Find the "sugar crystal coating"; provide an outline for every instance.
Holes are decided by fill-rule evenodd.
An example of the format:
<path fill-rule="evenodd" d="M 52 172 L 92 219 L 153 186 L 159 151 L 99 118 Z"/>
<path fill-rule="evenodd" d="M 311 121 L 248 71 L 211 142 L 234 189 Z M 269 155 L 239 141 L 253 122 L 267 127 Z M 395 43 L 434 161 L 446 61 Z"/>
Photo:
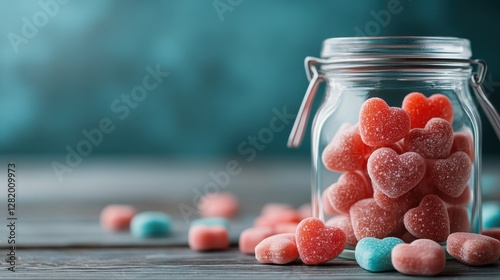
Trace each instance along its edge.
<path fill-rule="evenodd" d="M 424 177 L 426 170 L 425 160 L 418 154 L 413 152 L 409 152 L 399 155 L 393 150 L 389 148 L 380 148 L 373 152 L 369 158 L 367 167 L 368 173 L 374 185 L 378 187 L 381 192 L 392 198 L 398 197 L 406 193 L 416 186 Z"/>
<path fill-rule="evenodd" d="M 373 197 L 378 205 L 385 210 L 390 211 L 394 211 L 398 213 L 404 213 L 408 210 L 417 206 L 420 202 L 423 197 L 422 191 L 417 187 L 415 187 L 406 193 L 396 198 L 392 198 L 386 195 L 375 186 L 373 190 L 374 190 Z"/>
<path fill-rule="evenodd" d="M 389 107 L 383 99 L 379 98 L 370 98 L 364 102 L 360 109 L 359 116 L 359 128 L 362 141 L 367 145 L 373 147 L 390 145 L 405 137 L 408 133 L 410 128 L 410 118 L 406 112 L 403 109 L 395 107 Z"/>
<path fill-rule="evenodd" d="M 453 129 L 450 123 L 443 119 L 439 118 L 431 118 L 425 126 L 424 128 L 413 128 L 404 139 L 405 150 L 415 152 L 426 158 L 445 158 L 449 156 L 453 142 Z"/>
<path fill-rule="evenodd" d="M 439 242 L 445 241 L 450 232 L 450 226 L 448 213 L 444 204 L 438 196 L 434 195 L 426 195 L 421 201 L 418 207 L 408 210 L 404 216 L 404 223 L 407 230 L 415 237 L 425 239 L 430 239 Z"/>
<path fill-rule="evenodd" d="M 363 238 L 368 237 L 384 238 L 385 237 L 396 228 L 398 218 L 398 214 L 393 211 L 387 211 L 378 206 L 373 198 L 367 198 L 357 202 L 351 207 L 350 212 L 351 221 L 354 233 L 357 239 L 360 240 Z"/>
<path fill-rule="evenodd" d="M 261 263 L 274 264 L 285 264 L 293 262 L 298 259 L 299 255 L 295 241 L 295 234 L 291 233 L 282 233 L 284 234 L 279 234 L 268 237 L 260 242 L 255 248 L 255 256 L 257 260 Z"/>
<path fill-rule="evenodd" d="M 210 226 L 200 225 L 196 225 L 189 228 L 188 241 L 189 247 L 193 250 L 201 251 L 214 250 L 223 250 L 229 248 L 230 243 L 229 238 L 228 230 L 226 227 L 219 225 Z"/>
<path fill-rule="evenodd" d="M 336 215 L 328 220 L 325 224 L 332 227 L 336 227 L 340 229 L 345 233 L 346 237 L 346 243 L 349 245 L 355 246 L 356 245 L 358 241 L 355 235 L 352 227 L 351 220 L 349 216 L 341 215 Z"/>
<path fill-rule="evenodd" d="M 494 263 L 498 261 L 500 257 L 500 241 L 491 237 L 479 234 L 463 232 L 457 232 L 449 235 L 447 242 L 447 250 L 449 254 L 461 262 L 468 265 L 475 266 L 485 265 Z"/>
<path fill-rule="evenodd" d="M 457 197 L 461 195 L 466 187 L 471 171 L 471 165 L 469 157 L 463 152 L 458 151 L 451 155 L 445 159 L 438 159 L 431 167 L 429 173 L 429 178 L 433 185 L 437 187 L 442 192 L 453 197 Z"/>
<path fill-rule="evenodd" d="M 102 227 L 108 230 L 113 231 L 125 230 L 129 229 L 131 221 L 133 217 L 137 212 L 133 206 L 129 205 L 118 205 L 109 205 L 104 208 L 101 212 L 100 217 L 100 223 Z"/>
<path fill-rule="evenodd" d="M 357 245 L 355 249 L 355 258 L 358 264 L 364 269 L 372 272 L 376 272 L 389 271 L 394 270 L 391 260 L 391 252 L 394 247 L 398 244 L 402 244 L 404 243 L 401 239 L 393 237 L 387 237 L 383 239 L 379 239 L 370 237 L 367 237 L 360 240 Z"/>
<path fill-rule="evenodd" d="M 296 235 L 295 233 L 297 247 L 300 257 L 304 264 L 311 265 L 320 264 L 328 261 L 338 256 L 343 250 L 346 244 L 346 236 L 342 230 L 338 228 L 326 226 L 322 221 L 316 218 L 307 218 L 300 222 L 297 228 Z"/>
<path fill-rule="evenodd" d="M 362 174 L 355 172 L 346 172 L 341 175 L 336 183 L 332 184 L 329 188 L 325 190 L 327 192 L 327 196 L 331 205 L 336 212 L 347 215 L 351 206 L 356 202 L 360 200 L 365 198 L 369 198 L 372 194 L 372 190 L 370 186 L 366 185 L 367 181 Z"/>
<path fill-rule="evenodd" d="M 433 94 L 428 98 L 420 92 L 411 92 L 403 99 L 402 107 L 408 114 L 411 120 L 411 128 L 423 128 L 430 119 L 435 118 L 441 118 L 447 121 L 451 124 L 453 120 L 453 107 L 448 97 L 442 94 Z"/>
<path fill-rule="evenodd" d="M 332 171 L 351 171 L 360 170 L 363 168 L 365 160 L 365 148 L 366 146 L 361 139 L 358 127 L 347 124 L 342 126 L 329 144 L 325 148 L 322 154 L 322 160 L 325 167 Z"/>
<path fill-rule="evenodd" d="M 395 269 L 403 274 L 411 275 L 432 276 L 436 275 L 443 271 L 446 265 L 446 257 L 444 249 L 437 242 L 427 239 L 418 239 L 409 244 L 399 244 L 394 247 L 391 254 L 392 263 Z"/>
<path fill-rule="evenodd" d="M 272 227 L 252 227 L 242 231 L 239 237 L 239 248 L 240 252 L 247 254 L 254 254 L 256 245 L 266 238 L 273 235 L 275 233 Z"/>
<path fill-rule="evenodd" d="M 322 208 L 326 214 L 334 215 L 339 214 L 333 207 L 329 199 L 328 194 L 328 189 L 325 189 L 322 194 L 321 201 L 322 199 Z"/>

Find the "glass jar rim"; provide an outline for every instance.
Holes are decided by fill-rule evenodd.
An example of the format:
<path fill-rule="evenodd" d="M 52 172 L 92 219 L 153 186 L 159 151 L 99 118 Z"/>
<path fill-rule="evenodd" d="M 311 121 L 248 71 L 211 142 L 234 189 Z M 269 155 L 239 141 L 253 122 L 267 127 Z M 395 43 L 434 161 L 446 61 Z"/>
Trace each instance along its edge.
<path fill-rule="evenodd" d="M 321 53 L 321 58 L 331 60 L 344 60 L 350 58 L 425 58 L 450 59 L 469 59 L 472 55 L 469 39 L 453 37 L 406 36 L 385 36 L 383 37 L 343 37 L 331 38 L 324 40 Z"/>

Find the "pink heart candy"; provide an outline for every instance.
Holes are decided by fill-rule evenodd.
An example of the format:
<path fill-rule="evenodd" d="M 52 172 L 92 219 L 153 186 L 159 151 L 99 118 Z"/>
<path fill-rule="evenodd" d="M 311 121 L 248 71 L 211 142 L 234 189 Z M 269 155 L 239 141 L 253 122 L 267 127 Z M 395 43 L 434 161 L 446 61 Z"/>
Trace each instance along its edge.
<path fill-rule="evenodd" d="M 322 221 L 316 218 L 307 218 L 300 222 L 297 228 L 296 234 L 296 241 L 297 247 L 300 257 L 304 264 L 311 265 L 320 264 L 331 260 L 339 255 L 345 247 L 346 243 L 346 236 L 342 230 L 338 228 L 326 226 Z"/>
<path fill-rule="evenodd" d="M 325 148 L 322 154 L 322 161 L 326 168 L 332 171 L 340 171 L 338 172 L 349 171 L 362 170 L 365 162 L 365 150 L 366 146 L 361 139 L 358 127 L 345 124 L 347 125 L 342 126 L 329 144 Z"/>
<path fill-rule="evenodd" d="M 458 206 L 452 206 L 447 209 L 447 210 L 450 223 L 450 233 L 459 232 L 466 232 L 470 231 L 470 224 L 468 212 L 466 208 Z"/>
<path fill-rule="evenodd" d="M 389 148 L 380 148 L 373 152 L 369 158 L 367 167 L 368 173 L 374 185 L 379 188 L 379 190 L 389 197 L 396 198 L 406 193 L 419 184 L 419 183 L 424 177 L 426 170 L 426 164 L 424 159 L 418 154 L 413 152 L 409 152 L 399 155 L 393 150 Z"/>
<path fill-rule="evenodd" d="M 340 229 L 345 233 L 347 240 L 347 244 L 350 245 L 354 246 L 356 245 L 358 241 L 354 234 L 353 228 L 352 227 L 351 220 L 349 216 L 342 215 L 338 215 L 329 219 L 325 224 L 328 226 L 336 227 Z"/>
<path fill-rule="evenodd" d="M 255 256 L 257 260 L 261 263 L 276 264 L 285 264 L 293 262 L 298 259 L 299 255 L 295 241 L 295 235 L 292 233 L 283 233 L 268 237 L 260 242 L 255 248 Z"/>
<path fill-rule="evenodd" d="M 447 250 L 449 254 L 461 262 L 473 266 L 485 265 L 495 263 L 500 259 L 500 241 L 494 238 L 487 236 L 478 234 L 463 232 L 457 232 L 449 235 L 447 242 Z"/>
<path fill-rule="evenodd" d="M 226 227 L 217 225 L 218 226 L 211 226 L 198 225 L 190 227 L 189 234 L 188 240 L 189 246 L 192 250 L 204 251 L 207 250 L 221 250 L 229 248 L 230 243 L 228 231 Z"/>
<path fill-rule="evenodd" d="M 394 211 L 387 211 L 378 206 L 373 198 L 367 198 L 357 202 L 351 207 L 350 212 L 351 221 L 354 233 L 358 241 L 365 237 L 373 237 L 381 239 L 385 237 L 395 229 L 398 221 L 398 214 Z"/>
<path fill-rule="evenodd" d="M 404 216 L 404 223 L 407 230 L 414 236 L 418 238 L 429 239 L 433 240 L 437 242 L 442 242 L 446 240 L 450 232 L 450 227 L 448 213 L 444 204 L 438 196 L 434 195 L 428 195 L 423 198 L 418 207 L 408 210 Z"/>
<path fill-rule="evenodd" d="M 344 214 L 348 215 L 350 207 L 356 202 L 362 199 L 371 197 L 372 193 L 371 187 L 367 185 L 367 180 L 362 174 L 355 172 L 348 172 L 343 174 L 339 177 L 338 181 L 325 190 L 327 192 L 327 196 L 331 205 L 335 211 Z"/>
<path fill-rule="evenodd" d="M 449 122 L 440 118 L 433 118 L 429 120 L 424 128 L 415 128 L 410 130 L 410 131 L 404 140 L 405 149 L 419 154 L 425 158 L 445 158 L 449 156 L 453 141 L 453 128 Z"/>
<path fill-rule="evenodd" d="M 359 127 L 361 138 L 366 145 L 376 147 L 386 146 L 394 143 L 406 136 L 410 129 L 410 118 L 407 112 L 400 108 L 396 107 L 389 107 L 383 99 L 379 98 L 370 98 L 364 102 L 360 109 L 359 116 Z"/>
<path fill-rule="evenodd" d="M 446 265 L 446 258 L 444 249 L 437 242 L 427 239 L 418 239 L 409 244 L 399 244 L 394 247 L 391 253 L 391 260 L 395 269 L 401 273 L 409 275 L 414 275 L 431 276 L 436 275 L 443 271 Z"/>
<path fill-rule="evenodd" d="M 434 162 L 429 171 L 429 179 L 432 184 L 445 194 L 453 197 L 457 197 L 461 195 L 466 187 L 471 171 L 471 165 L 469 157 L 466 153 L 460 151 L 451 155 L 445 159 L 439 159 Z"/>

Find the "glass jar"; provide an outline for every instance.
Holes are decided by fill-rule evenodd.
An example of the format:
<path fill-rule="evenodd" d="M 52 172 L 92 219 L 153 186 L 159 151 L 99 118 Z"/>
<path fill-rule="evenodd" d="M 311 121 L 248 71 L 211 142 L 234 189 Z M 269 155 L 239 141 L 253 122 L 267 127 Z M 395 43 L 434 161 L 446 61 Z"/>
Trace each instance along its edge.
<path fill-rule="evenodd" d="M 482 106 L 500 139 L 500 118 L 481 87 L 486 73 L 485 61 L 471 59 L 470 42 L 466 39 L 442 37 L 359 37 L 354 38 L 332 38 L 324 41 L 320 58 L 306 57 L 305 62 L 306 72 L 310 83 L 290 136 L 288 147 L 300 147 L 316 92 L 320 83 L 325 82 L 326 92 L 312 124 L 312 201 L 313 215 L 329 224 L 342 228 L 347 235 L 348 245 L 341 256 L 352 259 L 356 242 L 364 237 L 398 237 L 407 242 L 420 238 L 430 238 L 445 245 L 446 237 L 453 231 L 481 232 L 481 122 L 468 85 L 474 89 L 478 103 Z"/>

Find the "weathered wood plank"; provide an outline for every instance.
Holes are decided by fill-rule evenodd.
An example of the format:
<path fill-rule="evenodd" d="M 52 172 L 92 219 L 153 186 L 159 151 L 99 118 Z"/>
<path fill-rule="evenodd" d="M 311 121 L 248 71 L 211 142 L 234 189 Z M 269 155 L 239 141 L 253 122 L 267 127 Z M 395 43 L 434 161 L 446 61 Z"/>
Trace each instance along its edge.
<path fill-rule="evenodd" d="M 400 279 L 404 278 L 413 279 L 420 279 L 416 277 L 406 277 L 396 272 L 376 273 L 370 273 L 362 269 L 353 261 L 338 258 L 323 265 L 315 266 L 306 266 L 298 262 L 287 266 L 267 265 L 259 264 L 253 256 L 243 255 L 236 248 L 226 251 L 201 253 L 192 251 L 184 247 L 169 247 L 167 248 L 133 249 L 69 249 L 47 250 L 18 250 L 19 257 L 17 272 L 2 271 L 0 275 L 2 279 L 138 279 L 285 279 L 330 279 L 334 278 L 345 279 Z M 454 260 L 449 260 L 444 272 L 439 275 L 440 279 L 494 279 L 500 277 L 500 264 L 483 267 L 472 267 L 466 266 Z"/>

